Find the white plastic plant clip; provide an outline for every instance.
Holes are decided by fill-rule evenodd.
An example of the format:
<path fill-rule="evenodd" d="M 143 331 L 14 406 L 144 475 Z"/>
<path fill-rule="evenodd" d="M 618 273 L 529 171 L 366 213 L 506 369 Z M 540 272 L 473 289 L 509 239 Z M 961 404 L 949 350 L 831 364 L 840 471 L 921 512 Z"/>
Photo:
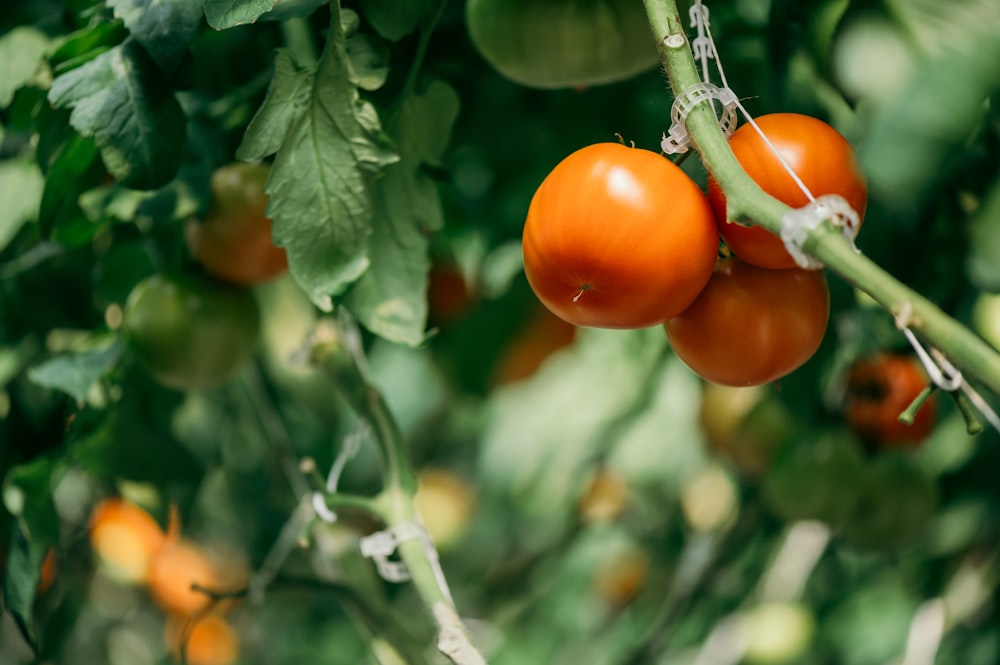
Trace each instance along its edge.
<path fill-rule="evenodd" d="M 709 81 L 708 60 L 715 59 L 716 54 L 714 42 L 710 35 L 709 28 L 710 24 L 708 7 L 699 0 L 689 8 L 690 26 L 696 29 L 698 35 L 691 43 L 695 56 L 701 64 L 703 81 Z"/>
<path fill-rule="evenodd" d="M 845 238 L 858 251 L 854 245 L 860 226 L 860 216 L 847 202 L 843 197 L 833 194 L 818 197 L 801 208 L 791 210 L 782 217 L 780 235 L 786 249 L 800 267 L 806 269 L 818 269 L 823 267 L 822 263 L 806 254 L 802 248 L 811 231 L 819 227 L 823 222 L 827 221 L 841 228 Z"/>
<path fill-rule="evenodd" d="M 326 479 L 325 492 L 314 492 L 312 496 L 312 505 L 317 517 L 328 523 L 334 523 L 337 519 L 336 513 L 327 506 L 325 497 L 327 493 L 331 494 L 336 492 L 341 474 L 348 461 L 357 453 L 362 439 L 368 432 L 368 426 L 360 421 L 358 427 L 354 432 L 347 435 Z"/>
<path fill-rule="evenodd" d="M 932 347 L 929 351 L 923 346 L 909 326 L 912 313 L 912 305 L 907 301 L 900 309 L 895 318 L 896 327 L 904 334 L 922 363 L 930 379 L 938 388 L 947 392 L 961 391 L 996 431 L 1000 432 L 1000 417 L 979 393 L 966 382 L 960 370 L 953 365 L 938 349 Z"/>
<path fill-rule="evenodd" d="M 404 522 L 365 537 L 359 542 L 362 555 L 373 560 L 381 577 L 385 580 L 398 583 L 409 580 L 410 576 L 405 564 L 401 561 L 393 560 L 389 558 L 395 553 L 400 543 L 421 538 L 427 544 L 430 538 L 419 524 L 412 522 Z M 428 551 L 435 551 L 431 546 Z"/>
<path fill-rule="evenodd" d="M 722 105 L 722 112 L 718 122 L 727 139 L 732 136 L 738 122 L 737 109 L 738 99 L 730 88 L 721 88 L 709 82 L 704 82 L 692 86 L 683 91 L 674 101 L 671 113 L 672 124 L 668 133 L 662 137 L 661 148 L 665 154 L 676 154 L 686 152 L 690 147 L 690 139 L 686 127 L 686 119 L 691 110 L 698 104 L 706 100 L 717 99 Z"/>

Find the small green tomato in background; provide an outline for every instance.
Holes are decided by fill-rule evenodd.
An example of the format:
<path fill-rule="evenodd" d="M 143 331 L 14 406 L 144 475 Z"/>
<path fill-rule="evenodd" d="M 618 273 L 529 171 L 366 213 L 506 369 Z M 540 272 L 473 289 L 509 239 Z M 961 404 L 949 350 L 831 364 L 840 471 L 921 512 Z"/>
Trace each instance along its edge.
<path fill-rule="evenodd" d="M 255 353 L 260 330 L 259 310 L 253 294 L 244 288 L 228 285 L 203 276 L 191 274 L 162 274 L 146 278 L 132 290 L 124 308 L 123 329 L 131 349 L 153 376 L 163 385 L 180 390 L 194 390 L 216 386 L 232 378 Z"/>

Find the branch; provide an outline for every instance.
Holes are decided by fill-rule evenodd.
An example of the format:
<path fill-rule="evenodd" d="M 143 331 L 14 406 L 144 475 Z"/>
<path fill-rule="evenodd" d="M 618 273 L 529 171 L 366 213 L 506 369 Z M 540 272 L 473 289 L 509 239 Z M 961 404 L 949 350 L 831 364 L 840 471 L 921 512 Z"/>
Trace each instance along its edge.
<path fill-rule="evenodd" d="M 384 488 L 375 500 L 378 514 L 382 516 L 390 528 L 406 525 L 418 525 L 422 531 L 423 527 L 413 501 L 417 486 L 416 477 L 400 431 L 380 391 L 370 382 L 359 329 L 344 311 L 336 324 L 321 325 L 315 334 L 311 357 L 313 362 L 333 380 L 359 417 L 371 427 L 373 437 L 381 453 Z M 456 665 L 486 665 L 486 661 L 473 645 L 466 628 L 458 615 L 439 564 L 436 550 L 428 537 L 399 541 L 398 552 L 421 599 L 434 617 L 438 634 L 438 649 Z"/>
<path fill-rule="evenodd" d="M 806 253 L 818 259 L 849 283 L 866 293 L 895 317 L 910 307 L 909 327 L 931 345 L 936 347 L 967 374 L 976 378 L 995 395 L 1000 395 L 1000 354 L 963 325 L 947 315 L 933 303 L 907 287 L 853 248 L 837 230 L 828 225 L 822 225 L 810 234 L 803 247 Z M 706 167 L 725 192 L 731 219 L 742 223 L 759 225 L 775 233 L 780 233 L 781 219 L 791 208 L 767 194 L 747 175 L 733 155 L 721 130 L 711 104 L 703 101 L 691 110 L 686 122 L 687 130 Z M 661 59 L 676 96 L 701 80 L 674 0 L 644 0 L 651 26 L 660 48 Z"/>

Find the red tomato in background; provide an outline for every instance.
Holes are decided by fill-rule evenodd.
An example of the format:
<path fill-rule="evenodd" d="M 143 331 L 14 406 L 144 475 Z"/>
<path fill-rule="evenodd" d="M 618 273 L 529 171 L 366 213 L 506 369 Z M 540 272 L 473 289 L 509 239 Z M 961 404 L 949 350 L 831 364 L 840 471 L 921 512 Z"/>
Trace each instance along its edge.
<path fill-rule="evenodd" d="M 540 185 L 531 202 L 523 234 L 525 274 L 539 299 L 554 313 L 573 325 L 609 328 L 640 328 L 655 325 L 687 308 L 710 278 L 718 250 L 718 235 L 707 197 L 681 169 L 657 153 L 613 143 L 601 143 L 582 148 L 561 161 Z"/>
<path fill-rule="evenodd" d="M 284 273 L 288 267 L 286 251 L 272 243 L 271 221 L 265 214 L 268 198 L 264 190 L 270 167 L 263 164 L 234 163 L 217 169 L 212 175 L 211 186 L 213 197 L 212 207 L 204 220 L 189 220 L 185 229 L 185 236 L 192 254 L 211 275 L 232 283 L 242 285 L 252 285 L 267 281 Z"/>
<path fill-rule="evenodd" d="M 577 328 L 559 318 L 544 308 L 539 306 L 537 312 L 533 314 L 524 327 L 513 337 L 500 354 L 494 374 L 494 384 L 501 385 L 518 381 L 531 377 L 549 357 L 557 351 L 572 344 L 576 336 Z"/>
<path fill-rule="evenodd" d="M 912 425 L 901 423 L 898 418 L 930 383 L 922 364 L 913 356 L 884 353 L 856 361 L 849 369 L 847 391 L 846 414 L 849 425 L 858 437 L 881 448 L 913 447 L 925 439 L 934 428 L 936 416 L 936 403 L 933 395 L 916 411 Z"/>
<path fill-rule="evenodd" d="M 720 260 L 708 284 L 692 305 L 681 314 L 665 322 L 665 329 L 675 354 L 696 373 L 711 382 L 731 386 L 748 386 L 772 382 L 792 372 L 812 357 L 822 341 L 829 317 L 829 293 L 826 279 L 822 271 L 790 270 L 765 270 L 732 257 Z"/>
<path fill-rule="evenodd" d="M 804 115 L 789 113 L 775 113 L 756 118 L 756 123 L 790 166 L 815 197 L 828 194 L 839 194 L 863 217 L 867 201 L 867 185 L 851 145 L 843 136 L 823 121 Z M 778 158 L 750 124 L 740 126 L 728 142 L 740 164 L 765 192 L 794 208 L 802 207 L 809 201 Z M 784 269 L 798 267 L 778 236 L 761 227 L 747 227 L 727 221 L 726 198 L 717 182 L 709 176 L 707 190 L 722 238 L 735 255 L 756 266 L 774 269 Z"/>

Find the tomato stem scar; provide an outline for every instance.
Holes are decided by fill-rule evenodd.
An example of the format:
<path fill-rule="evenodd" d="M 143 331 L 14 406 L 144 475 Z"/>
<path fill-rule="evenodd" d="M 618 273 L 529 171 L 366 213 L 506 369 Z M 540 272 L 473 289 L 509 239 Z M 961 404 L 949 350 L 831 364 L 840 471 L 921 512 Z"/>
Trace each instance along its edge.
<path fill-rule="evenodd" d="M 579 301 L 586 291 L 592 288 L 589 284 L 583 284 L 580 289 L 572 299 L 573 302 L 575 303 Z"/>

